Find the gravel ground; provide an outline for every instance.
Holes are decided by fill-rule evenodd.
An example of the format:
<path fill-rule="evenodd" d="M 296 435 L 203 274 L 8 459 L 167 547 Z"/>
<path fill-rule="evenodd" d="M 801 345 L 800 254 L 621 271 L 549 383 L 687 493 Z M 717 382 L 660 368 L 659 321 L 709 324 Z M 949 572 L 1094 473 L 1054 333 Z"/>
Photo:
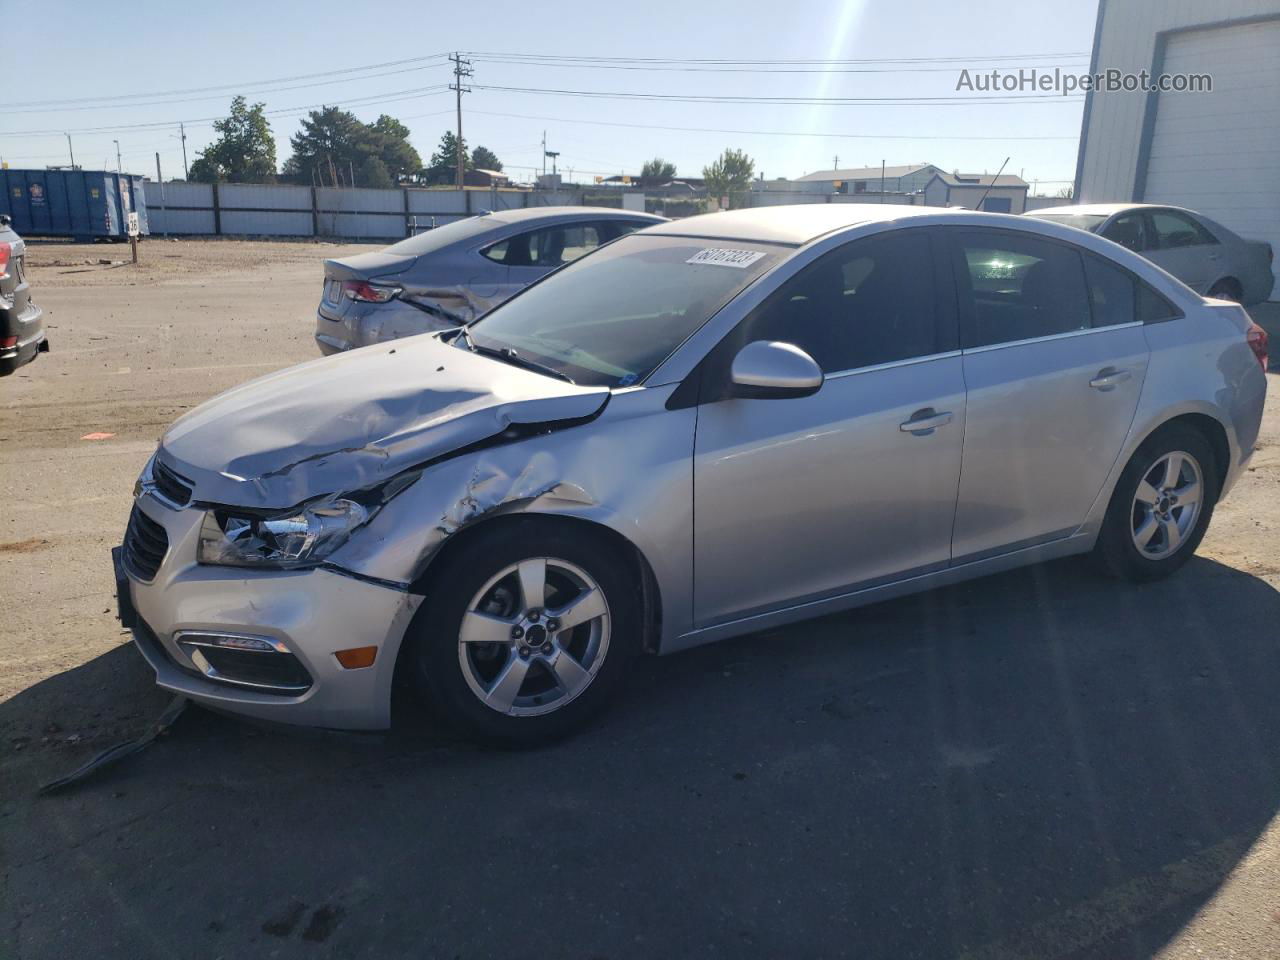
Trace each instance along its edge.
<path fill-rule="evenodd" d="M 1219 510 L 1198 557 L 1171 581 L 1139 589 L 1098 579 L 1079 561 L 1055 563 L 641 664 L 623 700 L 590 732 L 554 748 L 524 753 L 489 752 L 451 742 L 416 719 L 388 737 L 281 733 L 192 709 L 159 744 L 77 791 L 41 799 L 34 788 L 148 724 L 168 702 L 114 620 L 109 552 L 125 524 L 133 480 L 164 426 L 189 406 L 248 378 L 317 355 L 311 338 L 321 259 L 353 248 L 316 244 L 149 240 L 139 266 L 97 263 L 128 258 L 127 246 L 31 245 L 31 276 L 50 321 L 53 352 L 0 383 L 0 568 L 6 585 L 0 669 L 0 957 L 454 957 L 855 956 L 861 958 L 1256 958 L 1280 956 L 1280 756 L 1279 643 L 1280 417 L 1274 390 L 1254 467 Z M 1280 342 L 1280 309 L 1257 309 Z"/>

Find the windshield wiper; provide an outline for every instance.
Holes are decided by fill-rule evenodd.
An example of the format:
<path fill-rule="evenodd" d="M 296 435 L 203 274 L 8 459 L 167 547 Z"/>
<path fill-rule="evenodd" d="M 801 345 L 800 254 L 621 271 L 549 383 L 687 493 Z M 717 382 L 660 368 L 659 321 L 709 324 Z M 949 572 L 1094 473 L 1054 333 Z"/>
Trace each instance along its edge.
<path fill-rule="evenodd" d="M 566 374 L 557 369 L 522 356 L 515 349 L 508 347 L 495 348 L 479 345 L 468 336 L 472 352 L 495 358 L 513 365 L 551 376 L 569 383 L 576 385 L 575 381 Z"/>
<path fill-rule="evenodd" d="M 513 348 L 508 347 L 494 348 L 477 344 L 471 336 L 467 327 L 461 326 L 453 342 L 463 341 L 465 346 L 472 352 L 498 359 L 504 362 L 545 374 L 575 385 L 577 384 L 571 377 L 557 369 L 522 356 Z"/>

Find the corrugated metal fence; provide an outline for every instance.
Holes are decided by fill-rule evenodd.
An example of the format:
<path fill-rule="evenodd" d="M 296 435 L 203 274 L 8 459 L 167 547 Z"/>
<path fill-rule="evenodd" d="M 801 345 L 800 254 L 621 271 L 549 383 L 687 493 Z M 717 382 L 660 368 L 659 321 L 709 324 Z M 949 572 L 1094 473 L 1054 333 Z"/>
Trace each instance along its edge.
<path fill-rule="evenodd" d="M 348 239 L 398 239 L 457 219 L 492 210 L 580 203 L 582 198 L 569 191 L 526 192 L 514 191 L 399 189 L 341 189 L 272 184 L 207 184 L 174 181 L 162 183 L 147 182 L 146 194 L 152 234 L 281 236 L 286 237 L 336 237 Z"/>

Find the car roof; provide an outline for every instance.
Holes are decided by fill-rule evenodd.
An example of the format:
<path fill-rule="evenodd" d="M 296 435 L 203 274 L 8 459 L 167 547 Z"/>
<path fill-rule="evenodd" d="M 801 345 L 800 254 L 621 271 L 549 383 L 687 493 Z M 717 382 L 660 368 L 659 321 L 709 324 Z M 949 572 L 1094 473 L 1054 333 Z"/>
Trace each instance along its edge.
<path fill-rule="evenodd" d="M 1019 228 L 1026 222 L 1015 216 L 956 208 L 926 207 L 900 204 L 848 203 L 812 203 L 806 204 L 769 206 L 695 216 L 646 229 L 644 234 L 697 237 L 715 239 L 801 245 L 833 232 L 864 224 L 890 222 L 919 224 L 925 222 L 943 223 L 953 221 L 973 225 L 975 216 L 985 223 L 991 217 L 991 224 Z"/>
<path fill-rule="evenodd" d="M 482 215 L 498 223 L 513 224 L 548 218 L 586 216 L 611 219 L 630 219 L 654 224 L 664 222 L 664 218 L 654 215 L 641 212 L 598 206 L 541 206 L 507 210 L 493 211 Z"/>
<path fill-rule="evenodd" d="M 1075 215 L 1089 215 L 1110 216 L 1120 212 L 1145 209 L 1171 209 L 1191 213 L 1195 212 L 1175 205 L 1165 204 L 1131 203 L 1101 203 L 1047 207 L 1028 212 L 1029 215 L 1054 215 L 1058 214 Z"/>

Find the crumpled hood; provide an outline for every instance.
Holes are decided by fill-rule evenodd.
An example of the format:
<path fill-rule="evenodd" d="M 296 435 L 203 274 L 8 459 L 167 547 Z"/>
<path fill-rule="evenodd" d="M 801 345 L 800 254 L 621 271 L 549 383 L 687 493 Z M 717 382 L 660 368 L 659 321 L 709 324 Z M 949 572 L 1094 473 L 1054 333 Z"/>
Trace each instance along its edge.
<path fill-rule="evenodd" d="M 354 491 L 379 483 L 415 465 L 497 435 L 511 426 L 588 418 L 601 410 L 609 398 L 608 388 L 575 386 L 440 342 L 432 333 L 303 363 L 233 388 L 181 416 L 163 436 L 158 457 L 170 468 L 193 483 L 195 500 L 233 506 L 283 509 L 320 495 Z"/>

